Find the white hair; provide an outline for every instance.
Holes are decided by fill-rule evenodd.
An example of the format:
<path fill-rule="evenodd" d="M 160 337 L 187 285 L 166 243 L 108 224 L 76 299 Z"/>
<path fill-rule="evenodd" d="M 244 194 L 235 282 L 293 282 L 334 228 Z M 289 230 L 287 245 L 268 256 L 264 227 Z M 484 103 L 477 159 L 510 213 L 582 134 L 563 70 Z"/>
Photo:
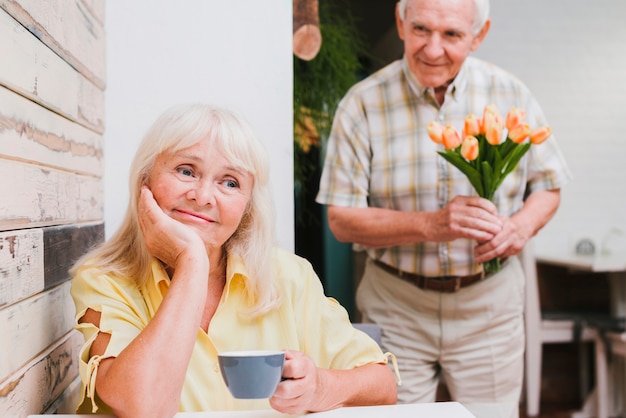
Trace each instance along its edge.
<path fill-rule="evenodd" d="M 486 22 L 489 16 L 490 3 L 489 0 L 474 0 L 475 10 L 475 14 L 472 28 L 474 35 L 478 34 Z M 409 0 L 399 0 L 399 13 L 402 20 L 404 20 L 407 6 Z"/>

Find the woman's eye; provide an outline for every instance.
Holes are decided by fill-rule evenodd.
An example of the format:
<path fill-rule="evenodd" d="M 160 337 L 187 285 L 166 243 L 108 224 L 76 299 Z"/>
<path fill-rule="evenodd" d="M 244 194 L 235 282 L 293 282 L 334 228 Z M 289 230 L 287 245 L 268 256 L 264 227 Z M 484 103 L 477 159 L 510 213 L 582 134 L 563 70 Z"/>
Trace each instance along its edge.
<path fill-rule="evenodd" d="M 193 176 L 193 171 L 190 169 L 186 167 L 180 167 L 176 169 L 178 170 L 177 171 L 184 176 Z"/>
<path fill-rule="evenodd" d="M 238 182 L 232 179 L 229 179 L 224 181 L 225 186 L 229 188 L 238 188 L 239 186 Z"/>

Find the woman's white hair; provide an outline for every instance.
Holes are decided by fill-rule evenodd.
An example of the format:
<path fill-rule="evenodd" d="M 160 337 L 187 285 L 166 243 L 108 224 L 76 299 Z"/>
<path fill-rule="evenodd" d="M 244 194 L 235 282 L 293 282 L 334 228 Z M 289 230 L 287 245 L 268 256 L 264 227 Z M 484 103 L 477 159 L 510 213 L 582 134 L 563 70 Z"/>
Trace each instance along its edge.
<path fill-rule="evenodd" d="M 474 35 L 478 34 L 486 22 L 489 17 L 490 4 L 489 0 L 474 0 L 475 10 L 475 14 L 472 28 Z M 399 0 L 399 13 L 402 20 L 404 20 L 407 6 L 408 0 Z"/>
<path fill-rule="evenodd" d="M 242 311 L 252 316 L 266 312 L 276 305 L 279 299 L 273 284 L 271 268 L 272 252 L 274 241 L 274 212 L 269 183 L 269 160 L 265 149 L 248 124 L 233 112 L 212 105 L 192 103 L 172 107 L 161 114 L 146 133 L 138 148 L 131 166 L 129 184 L 130 197 L 125 217 L 117 232 L 104 244 L 82 257 L 72 269 L 73 275 L 83 266 L 96 267 L 105 273 L 134 279 L 141 286 L 151 274 L 150 265 L 152 258 L 145 244 L 138 220 L 137 206 L 141 188 L 146 182 L 157 156 L 165 152 L 172 152 L 192 146 L 208 136 L 211 144 L 228 160 L 237 167 L 250 173 L 254 180 L 251 199 L 242 217 L 242 221 L 235 232 L 224 245 L 226 255 L 240 257 L 250 274 L 246 288 L 248 304 Z"/>

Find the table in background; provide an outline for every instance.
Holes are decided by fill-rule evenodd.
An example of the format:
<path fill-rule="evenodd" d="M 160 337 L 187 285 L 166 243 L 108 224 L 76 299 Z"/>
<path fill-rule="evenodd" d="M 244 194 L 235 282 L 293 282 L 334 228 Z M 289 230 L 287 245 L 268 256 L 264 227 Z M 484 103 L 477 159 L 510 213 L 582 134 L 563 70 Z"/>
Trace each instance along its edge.
<path fill-rule="evenodd" d="M 545 264 L 563 267 L 576 271 L 596 273 L 607 273 L 610 289 L 610 306 L 612 315 L 616 317 L 626 317 L 626 256 L 619 254 L 606 254 L 582 255 L 571 252 L 555 250 L 556 251 L 542 251 L 535 254 L 536 261 Z M 572 414 L 572 418 L 593 418 L 599 416 L 623 417 L 626 410 L 625 398 L 626 388 L 626 363 L 622 357 L 613 356 L 609 371 L 607 392 L 608 404 L 608 411 L 600 411 L 595 395 L 598 389 L 597 385 L 583 406 L 582 410 Z"/>
<path fill-rule="evenodd" d="M 347 407 L 323 412 L 300 415 L 293 415 L 283 414 L 274 410 L 236 411 L 226 411 L 183 413 L 176 414 L 174 418 L 290 418 L 302 417 L 313 418 L 445 418 L 512 418 L 517 416 L 518 404 L 499 404 L 484 403 L 463 405 L 457 402 L 437 402 L 433 403 L 404 404 L 381 406 L 357 407 Z M 85 418 L 92 417 L 92 415 L 29 415 L 29 418 L 52 416 L 59 418 Z M 108 418 L 101 414 L 101 418 Z"/>

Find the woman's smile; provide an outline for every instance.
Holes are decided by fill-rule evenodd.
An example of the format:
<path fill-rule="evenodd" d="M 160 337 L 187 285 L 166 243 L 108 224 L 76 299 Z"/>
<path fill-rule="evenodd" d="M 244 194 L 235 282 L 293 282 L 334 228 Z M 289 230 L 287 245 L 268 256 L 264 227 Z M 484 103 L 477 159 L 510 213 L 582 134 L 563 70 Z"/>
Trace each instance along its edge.
<path fill-rule="evenodd" d="M 179 209 L 174 209 L 173 212 L 178 213 L 184 215 L 180 218 L 189 219 L 196 222 L 201 221 L 208 223 L 212 223 L 215 222 L 211 217 L 190 211 Z"/>

